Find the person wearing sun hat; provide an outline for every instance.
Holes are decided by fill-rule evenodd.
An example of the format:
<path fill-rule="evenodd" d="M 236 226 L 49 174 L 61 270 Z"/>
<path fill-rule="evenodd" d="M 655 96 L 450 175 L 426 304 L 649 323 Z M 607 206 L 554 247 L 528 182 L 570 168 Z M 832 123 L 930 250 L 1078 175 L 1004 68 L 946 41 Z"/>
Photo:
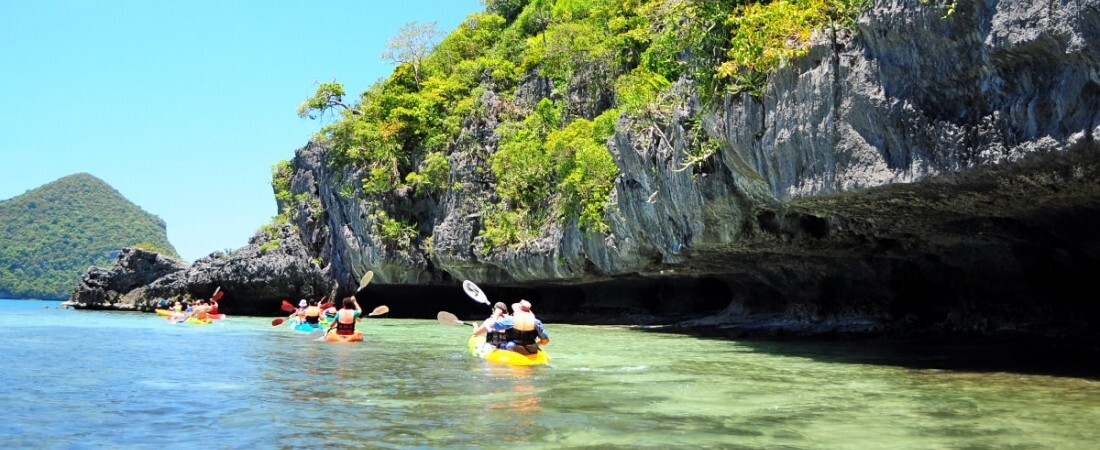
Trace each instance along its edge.
<path fill-rule="evenodd" d="M 300 299 L 298 306 L 295 311 L 288 316 L 287 320 L 292 322 L 292 326 L 297 324 L 305 321 L 305 311 L 309 303 L 306 299 Z"/>
<path fill-rule="evenodd" d="M 545 345 L 549 343 L 549 338 L 541 322 L 531 310 L 531 303 L 524 299 L 511 305 L 513 312 L 512 316 L 501 318 L 493 323 L 493 329 L 497 331 L 503 331 L 507 341 L 501 348 L 523 354 L 533 354 L 539 352 L 539 345 Z"/>

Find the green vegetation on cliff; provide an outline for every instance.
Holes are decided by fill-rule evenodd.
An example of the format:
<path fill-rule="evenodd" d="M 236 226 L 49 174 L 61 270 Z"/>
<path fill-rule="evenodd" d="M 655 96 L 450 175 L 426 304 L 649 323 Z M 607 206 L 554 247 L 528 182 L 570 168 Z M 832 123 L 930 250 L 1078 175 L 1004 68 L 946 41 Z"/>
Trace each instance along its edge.
<path fill-rule="evenodd" d="M 388 195 L 410 187 L 417 196 L 433 196 L 449 188 L 450 154 L 463 147 L 461 130 L 477 123 L 491 123 L 498 141 L 494 153 L 488 157 L 497 195 L 486 201 L 482 224 L 483 252 L 521 244 L 540 235 L 549 221 L 574 224 L 587 232 L 605 232 L 609 195 L 619 171 L 606 144 L 622 114 L 654 121 L 667 121 L 674 84 L 685 79 L 707 103 L 728 91 L 761 95 L 769 73 L 785 60 L 801 56 L 814 29 L 850 27 L 869 0 L 485 0 L 486 11 L 473 15 L 440 41 L 433 25 L 408 24 L 390 43 L 385 56 L 398 64 L 390 77 L 375 84 L 354 103 L 345 101 L 341 83 L 324 83 L 299 107 L 299 115 L 313 117 L 338 110 L 342 117 L 319 133 L 332 146 L 335 165 L 355 168 L 365 175 L 357 185 L 379 209 L 386 209 Z M 406 246 L 417 243 L 415 218 L 392 211 L 380 214 L 380 235 Z M 706 154 L 697 148 L 690 154 Z"/>
<path fill-rule="evenodd" d="M 83 173 L 65 177 L 0 203 L 0 297 L 59 299 L 67 298 L 83 273 L 92 265 L 107 266 L 113 264 L 118 250 L 125 247 L 138 247 L 178 258 L 175 250 L 167 240 L 165 224 L 160 218 L 144 211 L 101 180 L 89 174 Z"/>

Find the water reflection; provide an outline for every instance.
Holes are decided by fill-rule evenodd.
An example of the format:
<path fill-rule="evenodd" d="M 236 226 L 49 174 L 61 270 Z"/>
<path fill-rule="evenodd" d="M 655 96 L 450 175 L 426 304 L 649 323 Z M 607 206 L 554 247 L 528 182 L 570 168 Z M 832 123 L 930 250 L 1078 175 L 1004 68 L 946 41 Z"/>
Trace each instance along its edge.
<path fill-rule="evenodd" d="M 537 378 L 536 371 L 543 368 L 531 367 L 517 367 L 504 365 L 488 364 L 485 370 L 499 382 L 491 383 L 490 396 L 506 399 L 502 402 L 489 404 L 490 409 L 504 409 L 521 410 L 525 412 L 538 412 L 540 405 L 540 394 L 536 382 Z M 528 422 L 530 416 L 520 416 L 528 419 L 528 421 L 519 425 L 534 425 Z"/>

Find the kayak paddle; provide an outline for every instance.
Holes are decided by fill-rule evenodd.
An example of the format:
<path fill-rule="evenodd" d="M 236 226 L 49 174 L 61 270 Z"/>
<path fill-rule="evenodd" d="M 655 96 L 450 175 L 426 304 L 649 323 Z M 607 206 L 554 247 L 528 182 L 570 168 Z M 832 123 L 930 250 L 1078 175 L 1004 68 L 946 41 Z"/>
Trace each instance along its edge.
<path fill-rule="evenodd" d="M 297 310 L 297 308 L 286 300 L 284 299 L 282 302 L 281 309 L 285 312 L 293 312 Z"/>
<path fill-rule="evenodd" d="M 362 278 L 358 287 L 357 292 L 362 291 L 369 283 L 372 279 L 374 275 L 373 271 L 367 271 Z"/>
<path fill-rule="evenodd" d="M 282 302 L 281 309 L 285 312 L 295 312 L 297 309 L 290 303 L 284 299 Z M 282 318 L 277 318 L 272 321 L 271 325 L 276 326 L 280 325 L 285 322 L 286 319 Z"/>
<path fill-rule="evenodd" d="M 437 315 L 437 319 L 440 324 L 447 325 L 461 325 L 476 326 L 472 323 L 467 323 L 460 320 L 454 314 L 444 311 L 440 311 Z"/>
<path fill-rule="evenodd" d="M 476 284 L 469 280 L 464 280 L 462 285 L 465 293 L 472 299 L 480 303 L 486 304 L 491 306 L 489 301 L 484 293 Z"/>

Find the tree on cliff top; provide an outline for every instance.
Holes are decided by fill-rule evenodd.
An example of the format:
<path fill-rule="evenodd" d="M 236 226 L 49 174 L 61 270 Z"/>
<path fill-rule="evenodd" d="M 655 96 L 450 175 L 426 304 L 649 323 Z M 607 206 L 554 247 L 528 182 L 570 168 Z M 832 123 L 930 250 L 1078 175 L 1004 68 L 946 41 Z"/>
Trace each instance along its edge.
<path fill-rule="evenodd" d="M 397 35 L 391 38 L 386 45 L 387 50 L 381 53 L 381 57 L 392 62 L 396 65 L 409 64 L 413 71 L 413 75 L 418 87 L 421 83 L 421 67 L 423 62 L 431 53 L 439 41 L 442 34 L 436 27 L 438 23 L 432 22 L 420 24 L 415 21 L 410 21 L 400 28 Z"/>

